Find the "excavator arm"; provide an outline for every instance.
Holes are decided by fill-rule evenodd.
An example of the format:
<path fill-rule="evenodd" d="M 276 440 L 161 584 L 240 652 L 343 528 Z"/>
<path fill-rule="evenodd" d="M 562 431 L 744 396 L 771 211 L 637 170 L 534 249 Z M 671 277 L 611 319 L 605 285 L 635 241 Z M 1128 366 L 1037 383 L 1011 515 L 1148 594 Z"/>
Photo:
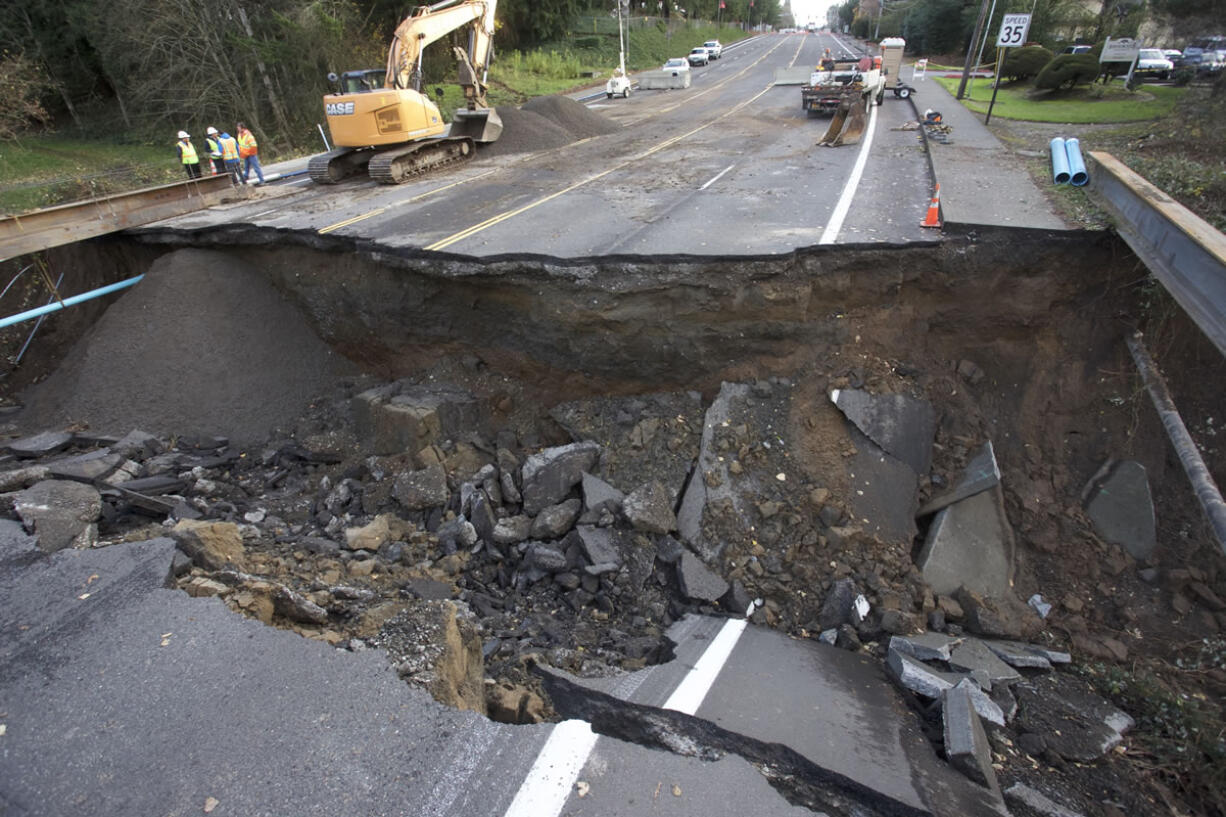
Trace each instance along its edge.
<path fill-rule="evenodd" d="M 459 83 L 463 86 L 469 110 L 488 108 L 485 98 L 485 75 L 492 53 L 496 0 L 443 0 L 432 5 L 419 7 L 396 28 L 389 51 L 385 82 L 388 88 L 420 90 L 421 64 L 422 53 L 427 46 L 454 31 L 468 27 L 468 48 L 454 48 L 459 65 Z"/>

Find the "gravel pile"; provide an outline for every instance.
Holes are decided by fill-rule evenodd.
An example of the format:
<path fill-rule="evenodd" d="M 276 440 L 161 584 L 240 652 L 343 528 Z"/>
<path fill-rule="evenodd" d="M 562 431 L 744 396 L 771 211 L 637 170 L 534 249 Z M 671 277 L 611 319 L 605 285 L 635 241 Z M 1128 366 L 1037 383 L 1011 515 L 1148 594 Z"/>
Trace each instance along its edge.
<path fill-rule="evenodd" d="M 615 123 L 578 102 L 565 97 L 550 96 L 531 99 L 523 108 L 503 106 L 497 108 L 497 112 L 503 123 L 504 129 L 498 141 L 482 148 L 483 155 L 495 156 L 516 154 L 558 148 L 586 138 L 611 133 L 620 129 Z"/>
<path fill-rule="evenodd" d="M 197 433 L 227 436 L 238 442 L 257 442 L 277 426 L 290 423 L 344 369 L 344 363 L 307 325 L 302 315 L 252 268 L 222 253 L 185 248 L 158 259 L 142 282 L 117 301 L 75 345 L 58 371 L 26 392 L 20 424 L 45 428 L 80 422 L 99 432 L 122 435 L 136 427 L 152 433 Z"/>
<path fill-rule="evenodd" d="M 610 134 L 620 130 L 621 126 L 576 100 L 561 96 L 543 96 L 531 99 L 523 106 L 523 110 L 538 114 L 553 122 L 578 139 Z"/>

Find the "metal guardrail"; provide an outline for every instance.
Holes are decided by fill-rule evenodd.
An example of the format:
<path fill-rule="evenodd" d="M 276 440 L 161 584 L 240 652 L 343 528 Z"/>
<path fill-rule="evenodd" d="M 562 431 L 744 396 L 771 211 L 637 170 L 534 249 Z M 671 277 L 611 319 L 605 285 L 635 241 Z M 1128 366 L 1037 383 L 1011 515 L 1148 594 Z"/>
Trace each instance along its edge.
<path fill-rule="evenodd" d="M 23 215 L 0 218 L 0 261 L 74 242 L 188 213 L 217 203 L 232 188 L 228 175 L 217 175 L 124 193 L 88 201 L 72 203 L 35 211 Z"/>
<path fill-rule="evenodd" d="M 1116 222 L 1117 231 L 1220 351 L 1226 356 L 1226 236 L 1124 165 L 1108 152 L 1090 152 L 1089 156 L 1098 166 L 1092 177 L 1094 190 Z"/>

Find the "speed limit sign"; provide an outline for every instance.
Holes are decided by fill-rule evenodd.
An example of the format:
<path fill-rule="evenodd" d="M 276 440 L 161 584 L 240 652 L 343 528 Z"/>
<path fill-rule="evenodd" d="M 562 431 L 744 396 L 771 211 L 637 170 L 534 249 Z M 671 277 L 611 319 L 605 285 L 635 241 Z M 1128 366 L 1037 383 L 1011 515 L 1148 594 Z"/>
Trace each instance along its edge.
<path fill-rule="evenodd" d="M 1005 14 L 996 44 L 998 48 L 1017 47 L 1025 44 L 1031 17 L 1030 13 L 1022 14 Z"/>

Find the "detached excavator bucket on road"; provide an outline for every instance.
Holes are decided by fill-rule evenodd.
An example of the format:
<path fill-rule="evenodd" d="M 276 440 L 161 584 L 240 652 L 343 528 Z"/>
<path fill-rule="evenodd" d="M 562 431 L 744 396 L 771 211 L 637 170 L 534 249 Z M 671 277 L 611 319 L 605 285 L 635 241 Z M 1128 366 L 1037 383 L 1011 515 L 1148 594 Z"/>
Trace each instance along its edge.
<path fill-rule="evenodd" d="M 829 146 L 833 147 L 856 144 L 860 141 L 866 126 L 865 111 L 865 104 L 860 96 L 849 96 L 840 103 L 825 134 L 817 144 L 821 146 Z"/>
<path fill-rule="evenodd" d="M 503 130 L 503 124 L 499 116 L 494 108 L 480 108 L 472 110 L 462 108 L 456 111 L 451 125 L 450 137 L 467 136 L 477 143 L 491 143 L 496 141 L 500 136 Z"/>

